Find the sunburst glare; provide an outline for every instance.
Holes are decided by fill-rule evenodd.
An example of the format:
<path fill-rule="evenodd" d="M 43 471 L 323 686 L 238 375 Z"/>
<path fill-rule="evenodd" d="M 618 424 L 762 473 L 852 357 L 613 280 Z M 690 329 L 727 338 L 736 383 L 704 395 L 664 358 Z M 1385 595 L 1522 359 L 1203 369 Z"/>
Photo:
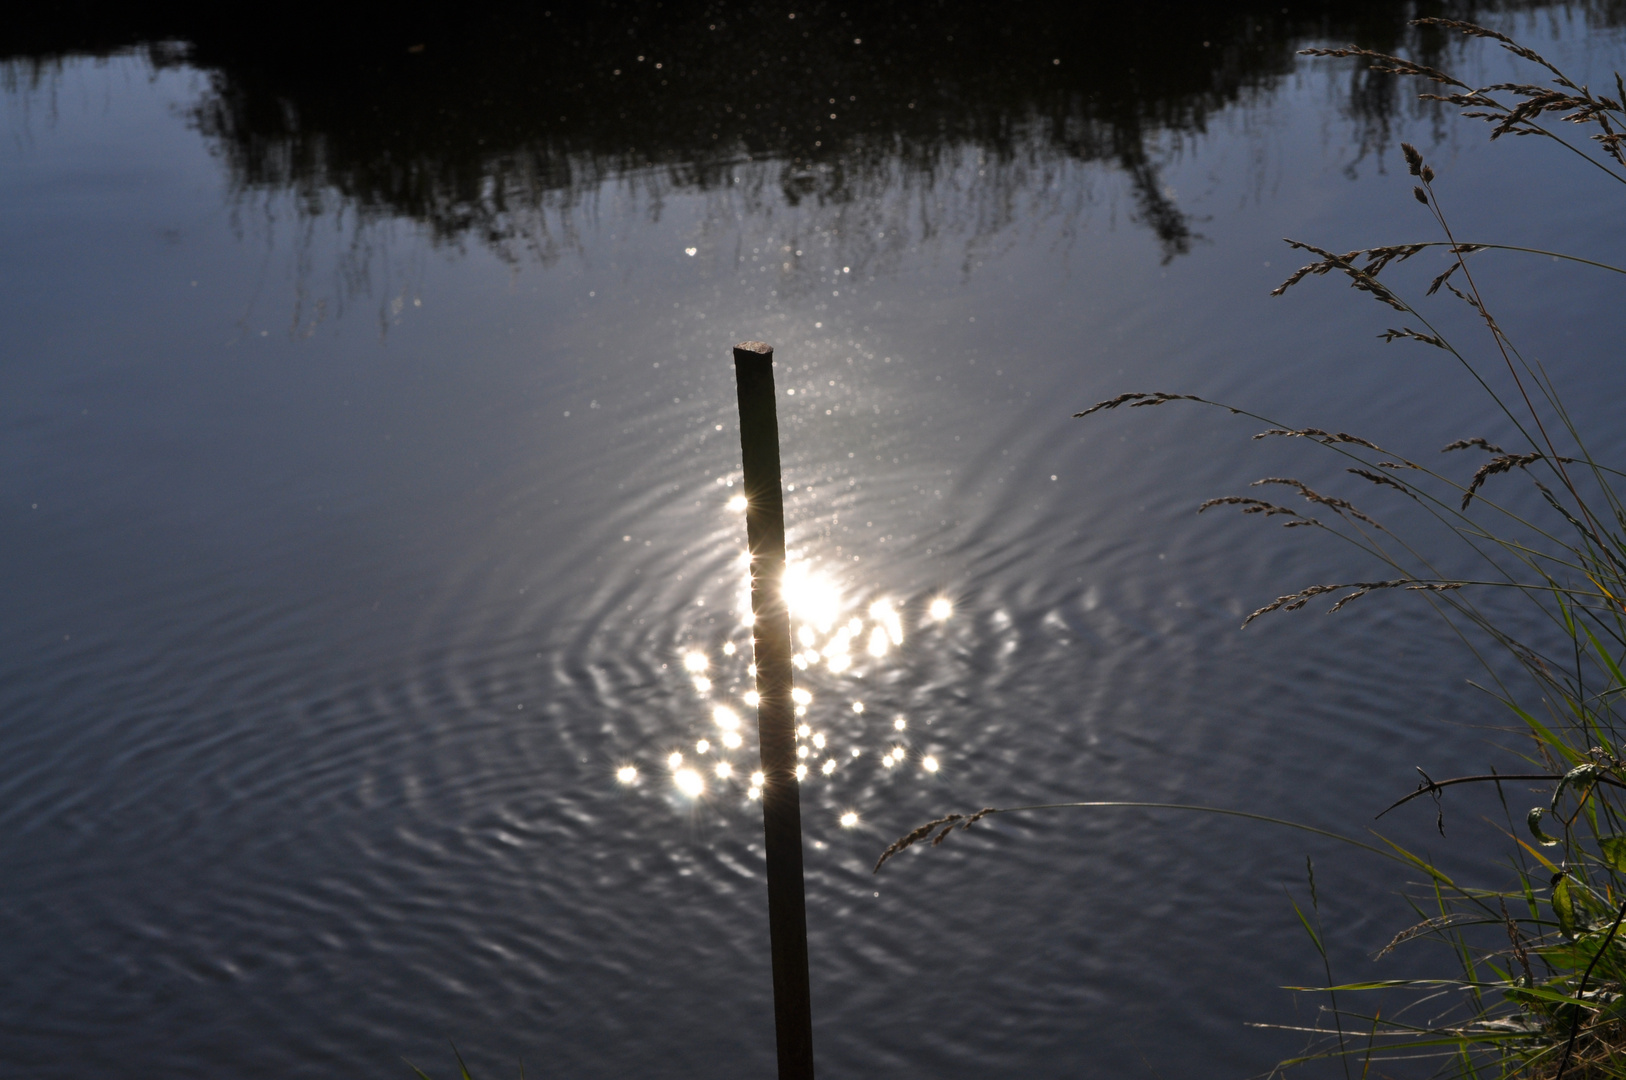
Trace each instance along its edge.
<path fill-rule="evenodd" d="M 674 774 L 674 784 L 684 794 L 692 798 L 697 797 L 704 792 L 704 780 L 696 770 L 685 768 L 679 768 Z"/>
<path fill-rule="evenodd" d="M 839 589 L 827 576 L 814 570 L 804 562 L 787 564 L 782 584 L 782 594 L 793 619 L 810 624 L 821 633 L 826 633 L 839 617 L 842 605 Z"/>
<path fill-rule="evenodd" d="M 941 767 L 936 756 L 910 755 L 903 733 L 909 725 L 902 714 L 891 713 L 891 734 L 881 725 L 866 727 L 866 702 L 852 698 L 864 679 L 880 678 L 867 693 L 886 696 L 892 683 L 885 668 L 901 659 L 905 639 L 904 614 L 920 601 L 844 590 L 861 588 L 848 577 L 853 568 L 830 563 L 827 570 L 801 553 L 791 553 L 779 586 L 790 617 L 796 674 L 790 695 L 796 738 L 795 779 L 833 784 L 864 783 L 884 772 L 889 784 L 902 781 L 911 771 L 897 767 L 914 760 L 924 774 L 936 774 Z M 708 775 L 723 789 L 737 775 L 733 755 L 745 746 L 746 725 L 740 707 L 759 709 L 764 702 L 752 684 L 757 673 L 750 641 L 731 641 L 681 648 L 682 675 L 700 696 L 711 722 L 705 734 L 690 732 L 690 750 L 670 753 L 667 762 L 676 788 L 693 799 L 705 795 Z M 744 626 L 755 623 L 751 611 L 752 559 L 748 550 L 738 553 L 738 614 Z M 949 596 L 927 594 L 921 625 L 947 622 L 955 612 Z M 754 771 L 742 786 L 746 800 L 761 799 L 766 785 L 762 771 Z M 616 779 L 625 786 L 639 782 L 638 767 L 628 763 L 615 768 Z M 748 508 L 743 494 L 728 498 L 727 509 L 736 513 Z M 844 828 L 858 824 L 857 810 L 845 810 L 839 817 Z M 701 758 L 692 765 L 685 764 L 685 752 Z M 893 738 L 899 745 L 876 744 L 881 737 Z"/>

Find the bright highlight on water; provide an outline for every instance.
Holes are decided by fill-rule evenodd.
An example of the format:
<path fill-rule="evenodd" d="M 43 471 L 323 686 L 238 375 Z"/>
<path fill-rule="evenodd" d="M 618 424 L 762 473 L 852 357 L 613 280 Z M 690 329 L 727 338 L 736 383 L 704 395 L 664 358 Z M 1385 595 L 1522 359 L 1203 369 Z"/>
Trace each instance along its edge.
<path fill-rule="evenodd" d="M 793 665 L 815 682 L 820 678 L 864 679 L 891 656 L 903 660 L 905 605 L 885 596 L 864 602 L 846 592 L 847 567 L 820 568 L 803 553 L 792 552 L 783 577 L 783 591 L 798 651 L 792 658 Z M 746 708 L 760 708 L 762 698 L 754 687 L 755 663 L 746 663 L 743 678 L 730 663 L 717 668 L 715 657 L 752 659 L 748 635 L 744 639 L 692 645 L 681 653 L 683 670 L 708 711 L 716 733 L 696 738 L 694 752 L 716 758 L 710 772 L 725 784 L 743 776 L 734 752 L 754 753 L 755 717 L 742 716 L 735 706 L 712 699 L 713 692 L 736 694 Z M 837 723 L 834 729 L 815 731 L 811 720 L 816 703 L 812 688 L 799 684 L 790 690 L 797 727 L 797 780 L 813 778 L 834 782 L 842 762 L 863 758 L 863 748 L 849 741 L 864 736 L 849 723 Z M 748 633 L 752 620 L 750 608 L 751 554 L 742 549 L 731 565 L 738 568 L 737 626 Z M 667 759 L 677 788 L 694 798 L 705 790 L 701 771 L 684 768 L 682 754 L 674 753 Z M 929 600 L 919 618 L 922 627 L 946 621 L 954 614 L 951 601 L 940 595 Z M 905 761 L 906 747 L 894 746 L 878 758 L 881 769 L 888 772 Z M 764 777 L 753 771 L 743 793 L 748 800 L 761 798 Z M 725 502 L 729 512 L 740 513 L 748 507 L 744 495 L 735 494 Z M 866 703 L 848 698 L 851 717 L 865 717 Z M 922 768 L 929 773 L 938 770 L 936 758 L 922 758 Z M 907 721 L 899 714 L 892 723 L 893 732 L 904 732 Z M 637 771 L 617 773 L 624 784 L 634 783 Z M 866 618 L 850 610 L 860 604 Z"/>

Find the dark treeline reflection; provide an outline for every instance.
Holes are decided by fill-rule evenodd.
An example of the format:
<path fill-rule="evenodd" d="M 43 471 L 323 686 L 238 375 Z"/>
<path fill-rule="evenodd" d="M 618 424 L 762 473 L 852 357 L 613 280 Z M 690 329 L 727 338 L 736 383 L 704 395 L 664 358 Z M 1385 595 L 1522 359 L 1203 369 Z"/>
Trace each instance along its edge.
<path fill-rule="evenodd" d="M 1112 3 L 972 0 L 731 3 L 678 0 L 546 6 L 540 3 L 302 7 L 164 6 L 103 11 L 65 5 L 0 28 L 0 59 L 9 59 L 12 82 L 43 79 L 63 57 L 144 48 L 155 65 L 189 64 L 211 73 L 214 92 L 197 108 L 196 123 L 217 145 L 242 190 L 293 190 L 315 211 L 337 197 L 364 214 L 405 214 L 446 240 L 476 235 L 502 250 L 522 240 L 537 209 L 569 202 L 610 175 L 641 173 L 665 190 L 741 183 L 776 186 L 790 203 L 851 204 L 907 179 L 926 184 L 956 155 L 973 149 L 998 187 L 1003 164 L 1109 160 L 1132 180 L 1139 220 L 1155 232 L 1167 257 L 1189 249 L 1192 225 L 1159 183 L 1151 142 L 1162 134 L 1200 131 L 1211 113 L 1290 70 L 1306 39 L 1330 39 L 1436 56 L 1449 45 L 1442 34 L 1408 25 L 1419 13 L 1466 17 L 1545 4 L 1307 0 Z M 1389 78 L 1356 71 L 1347 93 L 1358 139 L 1380 144 L 1403 93 Z M 1584 6 L 1586 18 L 1618 22 L 1619 4 Z"/>

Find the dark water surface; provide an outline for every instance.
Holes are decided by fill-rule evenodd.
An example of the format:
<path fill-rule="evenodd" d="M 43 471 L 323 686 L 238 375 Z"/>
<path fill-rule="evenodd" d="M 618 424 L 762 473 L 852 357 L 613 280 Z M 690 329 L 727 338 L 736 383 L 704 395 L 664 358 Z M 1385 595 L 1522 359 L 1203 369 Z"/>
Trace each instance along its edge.
<path fill-rule="evenodd" d="M 1425 146 L 1462 236 L 1619 259 L 1626 225 L 1608 181 L 1528 140 L 1500 142 L 1341 62 L 1298 60 L 1295 47 L 1357 38 L 1493 79 L 1516 72 L 1504 55 L 1405 29 L 1402 5 L 1208 5 L 1200 18 L 1153 4 L 1077 17 L 1008 5 L 789 10 L 677 6 L 390 20 L 323 33 L 298 20 L 250 30 L 193 14 L 39 24 L 4 45 L 0 221 L 0 1074 L 35 1077 L 403 1077 L 400 1054 L 443 1071 L 454 1039 L 478 1075 L 700 1077 L 771 1076 L 773 1053 L 753 738 L 730 749 L 714 710 L 749 711 L 731 343 L 759 337 L 777 345 L 790 535 L 809 647 L 810 778 L 803 792 L 817 1052 L 824 1077 L 1248 1077 L 1299 1047 L 1301 1037 L 1244 1025 L 1314 1023 L 1316 1001 L 1278 988 L 1324 977 L 1287 901 L 1314 856 L 1339 978 L 1416 974 L 1427 957 L 1368 958 L 1409 920 L 1390 870 L 1311 837 L 1225 819 L 1128 810 L 1002 818 L 869 873 L 894 836 L 946 810 L 1075 799 L 1149 799 L 1247 808 L 1355 833 L 1415 775 L 1505 764 L 1497 707 L 1468 687 L 1475 660 L 1419 600 L 1380 596 L 1328 618 L 1315 608 L 1236 629 L 1249 610 L 1304 583 L 1372 574 L 1332 539 L 1192 510 L 1263 475 L 1297 475 L 1398 513 L 1308 446 L 1252 442 L 1257 423 L 1190 406 L 1070 420 L 1071 412 L 1124 390 L 1188 391 L 1423 454 L 1451 439 L 1505 430 L 1462 373 L 1421 350 L 1376 343 L 1390 316 L 1329 280 L 1266 295 L 1298 262 L 1280 236 L 1348 247 L 1432 236 L 1398 156 L 1401 137 Z M 1601 459 L 1623 454 L 1620 290 L 1611 281 L 1530 259 L 1485 264 L 1503 316 L 1564 383 Z M 1597 10 L 1485 12 L 1595 83 L 1626 61 L 1626 41 Z M 1387 826 L 1471 873 L 1492 874 L 1491 800 L 1454 800 L 1447 841 L 1422 805 Z M 697 798 L 674 785 L 673 753 L 704 782 Z"/>

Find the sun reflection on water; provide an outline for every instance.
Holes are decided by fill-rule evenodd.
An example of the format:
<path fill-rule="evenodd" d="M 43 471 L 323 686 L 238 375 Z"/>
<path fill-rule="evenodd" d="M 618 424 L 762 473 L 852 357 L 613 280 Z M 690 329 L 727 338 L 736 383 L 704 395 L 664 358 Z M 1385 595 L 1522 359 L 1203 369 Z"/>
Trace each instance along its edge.
<path fill-rule="evenodd" d="M 791 699 L 797 720 L 796 775 L 800 782 L 848 785 L 938 773 L 939 758 L 910 747 L 907 717 L 887 709 L 872 723 L 857 689 L 883 672 L 907 662 L 905 623 L 913 609 L 913 622 L 923 633 L 954 618 L 954 604 L 946 595 L 928 593 L 913 600 L 869 592 L 852 579 L 853 567 L 844 563 L 822 568 L 805 552 L 791 552 L 781 585 L 790 617 L 797 673 Z M 682 752 L 672 751 L 667 761 L 675 790 L 692 800 L 708 796 L 707 779 L 712 778 L 711 798 L 743 795 L 746 800 L 760 800 L 765 776 L 756 769 L 755 722 L 739 708 L 754 709 L 760 705 L 752 659 L 749 552 L 729 564 L 738 574 L 736 624 L 723 641 L 693 642 L 677 650 L 684 678 L 692 685 L 710 725 L 689 735 L 694 754 L 709 758 L 706 766 L 687 766 Z M 626 786 L 638 782 L 638 768 L 629 764 L 617 768 L 616 778 Z M 725 503 L 731 514 L 745 510 L 745 497 L 736 494 Z M 846 810 L 839 819 L 849 829 L 858 823 L 857 810 Z M 901 770 L 911 760 L 917 768 Z"/>
<path fill-rule="evenodd" d="M 839 617 L 842 605 L 841 593 L 835 584 L 828 576 L 813 569 L 806 561 L 792 561 L 787 564 L 782 586 L 783 595 L 793 620 L 800 621 L 821 634 L 826 634 Z M 804 643 L 811 645 L 812 641 L 804 639 Z"/>

